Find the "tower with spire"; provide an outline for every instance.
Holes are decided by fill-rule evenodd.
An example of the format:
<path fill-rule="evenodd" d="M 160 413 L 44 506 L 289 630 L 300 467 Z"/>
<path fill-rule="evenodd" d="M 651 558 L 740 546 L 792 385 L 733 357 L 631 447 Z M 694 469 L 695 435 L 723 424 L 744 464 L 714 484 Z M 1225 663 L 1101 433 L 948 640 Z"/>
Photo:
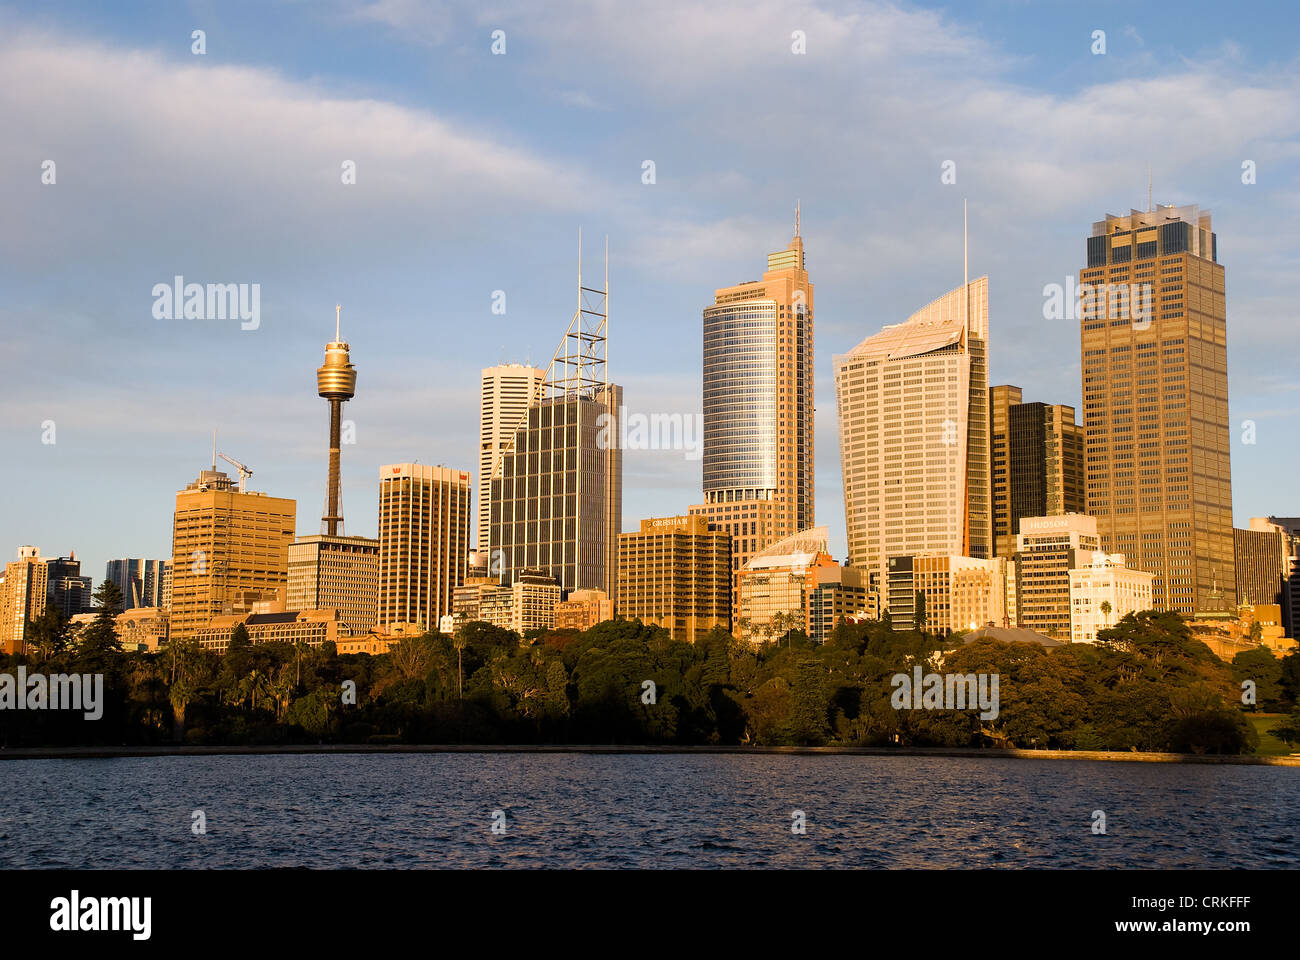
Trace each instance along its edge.
<path fill-rule="evenodd" d="M 356 371 L 350 360 L 348 343 L 341 340 L 341 305 L 336 305 L 336 334 L 334 340 L 327 343 L 324 364 L 317 369 L 318 395 L 329 402 L 330 417 L 328 482 L 325 513 L 322 519 L 322 532 L 331 536 L 337 535 L 342 524 L 340 477 L 341 405 L 355 395 Z"/>

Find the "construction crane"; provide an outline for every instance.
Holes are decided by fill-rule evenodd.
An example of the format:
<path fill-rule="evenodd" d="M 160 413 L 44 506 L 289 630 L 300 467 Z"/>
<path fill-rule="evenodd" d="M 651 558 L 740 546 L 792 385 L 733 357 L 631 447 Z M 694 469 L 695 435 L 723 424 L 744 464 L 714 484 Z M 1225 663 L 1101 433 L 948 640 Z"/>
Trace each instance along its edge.
<path fill-rule="evenodd" d="M 239 474 L 239 481 L 238 490 L 241 494 L 245 492 L 245 483 L 247 478 L 253 476 L 253 471 L 245 465 L 223 453 L 219 453 L 218 456 L 229 463 L 237 469 Z"/>

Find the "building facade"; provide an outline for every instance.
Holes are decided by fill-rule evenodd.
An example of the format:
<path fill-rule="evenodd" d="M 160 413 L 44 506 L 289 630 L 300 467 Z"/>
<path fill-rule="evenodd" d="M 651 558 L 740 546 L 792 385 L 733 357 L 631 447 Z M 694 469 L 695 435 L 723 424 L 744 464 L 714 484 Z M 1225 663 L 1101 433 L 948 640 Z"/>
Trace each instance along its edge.
<path fill-rule="evenodd" d="M 810 639 L 816 643 L 825 643 L 841 620 L 853 621 L 872 620 L 878 617 L 875 595 L 869 590 L 867 572 L 858 568 L 836 564 L 811 567 L 806 611 L 807 631 Z"/>
<path fill-rule="evenodd" d="M 890 611 L 893 630 L 914 630 L 918 627 L 917 593 L 925 597 L 925 631 L 945 635 L 960 631 L 972 631 L 991 624 L 1000 627 L 1006 625 L 1006 582 L 1008 563 L 1005 558 L 976 558 L 949 555 L 939 556 L 890 557 L 888 569 L 887 592 L 891 599 Z"/>
<path fill-rule="evenodd" d="M 1096 643 L 1098 631 L 1113 626 L 1127 614 L 1151 609 L 1153 573 L 1127 568 L 1123 554 L 1108 554 L 1098 550 L 1084 565 L 1069 571 L 1070 603 L 1070 642 Z"/>
<path fill-rule="evenodd" d="M 1054 639 L 1069 641 L 1071 634 L 1071 604 L 1070 571 L 1085 565 L 1100 548 L 1096 519 L 1079 513 L 1053 517 L 1022 518 L 1015 557 L 1017 597 L 1017 625 Z"/>
<path fill-rule="evenodd" d="M 250 644 L 275 642 L 295 645 L 300 643 L 318 647 L 327 641 L 337 644 L 340 639 L 347 639 L 350 635 L 334 609 L 313 610 L 238 614 L 215 617 L 208 625 L 195 632 L 194 639 L 202 649 L 222 654 L 227 651 L 233 629 L 241 623 L 248 632 Z"/>
<path fill-rule="evenodd" d="M 624 617 L 665 628 L 675 640 L 694 643 L 717 626 L 730 630 L 732 583 L 732 536 L 699 514 L 641 520 L 639 531 L 619 535 L 619 609 Z"/>
<path fill-rule="evenodd" d="M 602 590 L 575 590 L 555 607 L 555 629 L 564 630 L 585 631 L 604 621 L 614 619 L 614 604 Z"/>
<path fill-rule="evenodd" d="M 1225 279 L 1209 214 L 1195 206 L 1168 206 L 1098 220 L 1087 243 L 1086 266 L 1080 270 L 1080 323 L 1087 462 L 1087 513 L 1097 519 L 1103 550 L 1125 554 L 1131 567 L 1153 572 L 1153 607 L 1188 615 L 1203 608 L 1216 583 L 1234 591 L 1226 331 Z"/>
<path fill-rule="evenodd" d="M 529 407 L 540 395 L 546 372 L 530 365 L 512 363 L 485 368 L 481 372 L 479 465 L 475 547 L 486 555 L 490 538 L 491 496 L 491 480 L 498 461 L 510 444 Z"/>
<path fill-rule="evenodd" d="M 1243 604 L 1282 604 L 1290 570 L 1289 539 L 1284 528 L 1264 518 L 1252 518 L 1248 529 L 1234 528 L 1234 560 L 1237 600 Z"/>
<path fill-rule="evenodd" d="M 300 537 L 289 547 L 286 609 L 293 611 L 336 608 L 352 636 L 360 636 L 369 632 L 376 624 L 378 592 L 379 540 L 361 537 L 322 534 Z"/>
<path fill-rule="evenodd" d="M 437 630 L 443 615 L 452 613 L 453 591 L 464 582 L 471 525 L 471 489 L 469 472 L 437 466 L 403 463 L 380 467 L 377 607 L 374 622 L 381 633 L 392 633 L 410 629 Z"/>
<path fill-rule="evenodd" d="M 36 546 L 24 545 L 19 548 L 17 560 L 7 563 L 0 585 L 0 647 L 6 654 L 20 654 L 26 652 L 31 623 L 43 613 L 48 599 L 48 567 Z"/>
<path fill-rule="evenodd" d="M 216 616 L 248 612 L 256 602 L 284 600 L 287 581 L 288 549 L 295 532 L 296 502 L 258 492 L 239 492 L 225 473 L 213 469 L 203 470 L 198 478 L 176 494 L 172 550 L 172 586 L 170 631 L 172 640 L 189 640 Z"/>
<path fill-rule="evenodd" d="M 770 545 L 749 560 L 736 575 L 737 604 L 733 624 L 733 633 L 741 640 L 757 646 L 767 642 L 778 641 L 793 629 L 807 630 L 810 598 L 817 586 L 816 568 L 838 566 L 827 552 L 828 528 L 818 527 L 798 533 Z"/>
<path fill-rule="evenodd" d="M 163 607 L 163 587 L 167 561 L 158 559 L 139 559 L 124 558 L 107 561 L 105 578 L 115 584 L 122 593 L 124 610 L 136 607 Z"/>
<path fill-rule="evenodd" d="M 989 393 L 987 377 L 987 276 L 948 292 L 907 320 L 867 339 L 834 362 L 849 563 L 873 571 L 879 583 L 886 583 L 890 556 L 955 555 L 984 559 L 992 555 Z"/>
<path fill-rule="evenodd" d="M 737 571 L 767 545 L 814 525 L 814 397 L 813 330 L 814 290 L 806 269 L 804 247 L 796 217 L 795 235 L 786 249 L 769 254 L 763 279 L 716 290 L 714 303 L 703 311 L 703 504 L 690 507 L 689 514 L 698 514 L 733 538 L 732 571 Z"/>

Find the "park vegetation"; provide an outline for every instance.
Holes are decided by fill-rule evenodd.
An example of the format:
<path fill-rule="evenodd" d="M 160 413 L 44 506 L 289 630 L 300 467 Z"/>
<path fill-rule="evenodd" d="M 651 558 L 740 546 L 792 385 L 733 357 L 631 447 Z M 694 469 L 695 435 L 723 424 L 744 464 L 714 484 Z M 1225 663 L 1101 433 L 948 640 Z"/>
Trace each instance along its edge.
<path fill-rule="evenodd" d="M 36 622 L 28 656 L 0 657 L 0 672 L 104 673 L 104 712 L 97 722 L 63 711 L 0 711 L 0 742 L 7 746 L 349 743 L 795 745 L 935 747 L 1002 747 L 1237 754 L 1253 752 L 1258 737 L 1244 715 L 1253 708 L 1285 715 L 1273 733 L 1290 744 L 1300 743 L 1300 653 L 1279 660 L 1264 650 L 1240 654 L 1231 665 L 1219 661 L 1176 615 L 1153 612 L 1126 615 L 1097 642 L 1054 647 L 893 630 L 888 622 L 840 623 L 825 644 L 812 644 L 802 630 L 790 629 L 755 648 L 717 628 L 694 644 L 674 641 L 664 629 L 620 618 L 583 631 L 542 631 L 523 636 L 478 621 L 454 637 L 433 633 L 401 640 L 385 655 L 339 655 L 332 645 L 250 644 L 244 627 L 236 627 L 224 656 L 178 641 L 152 653 L 122 652 L 113 621 L 122 599 L 110 582 L 96 592 L 100 615 L 76 637 L 53 611 Z M 981 720 L 979 711 L 893 709 L 891 677 L 920 665 L 926 672 L 999 674 L 1000 708 L 996 719 Z M 1256 705 L 1243 705 L 1243 680 L 1255 683 Z"/>

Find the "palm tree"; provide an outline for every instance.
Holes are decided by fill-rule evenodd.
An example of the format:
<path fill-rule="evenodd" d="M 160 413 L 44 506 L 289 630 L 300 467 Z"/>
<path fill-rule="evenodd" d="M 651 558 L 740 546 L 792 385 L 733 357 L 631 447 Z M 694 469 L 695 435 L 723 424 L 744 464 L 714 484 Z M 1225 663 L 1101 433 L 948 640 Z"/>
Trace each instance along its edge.
<path fill-rule="evenodd" d="M 1113 609 L 1109 601 L 1104 600 L 1100 605 L 1100 610 L 1104 617 L 1106 627 L 1109 627 L 1109 616 Z"/>
<path fill-rule="evenodd" d="M 458 697 L 463 700 L 463 651 L 467 645 L 467 641 L 463 633 L 454 634 L 452 643 L 457 652 L 458 658 Z"/>

